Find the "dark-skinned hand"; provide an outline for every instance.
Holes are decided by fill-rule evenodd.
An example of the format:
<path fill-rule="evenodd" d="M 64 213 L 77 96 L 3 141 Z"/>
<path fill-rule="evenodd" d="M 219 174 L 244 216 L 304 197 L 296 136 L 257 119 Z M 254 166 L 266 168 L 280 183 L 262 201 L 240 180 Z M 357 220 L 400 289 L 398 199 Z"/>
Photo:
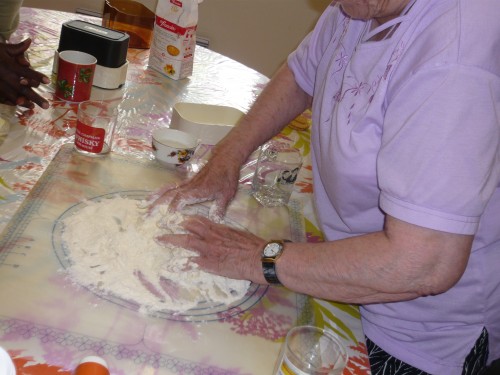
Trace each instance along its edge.
<path fill-rule="evenodd" d="M 49 107 L 49 102 L 32 89 L 37 87 L 42 83 L 46 84 L 50 82 L 49 78 L 43 74 L 32 69 L 28 60 L 25 54 L 31 44 L 31 40 L 29 38 L 21 42 L 14 44 L 0 43 L 0 103 L 11 105 L 19 105 L 28 108 L 33 108 L 35 104 L 45 109 Z"/>

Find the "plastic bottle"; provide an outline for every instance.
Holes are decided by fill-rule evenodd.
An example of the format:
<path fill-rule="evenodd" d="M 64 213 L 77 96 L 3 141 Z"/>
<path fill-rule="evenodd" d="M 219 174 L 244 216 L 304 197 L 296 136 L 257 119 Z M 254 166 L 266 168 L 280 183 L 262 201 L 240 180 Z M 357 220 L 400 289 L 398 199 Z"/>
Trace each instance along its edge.
<path fill-rule="evenodd" d="M 130 37 L 129 44 L 129 48 L 133 48 L 146 49 L 150 48 L 153 32 L 155 17 L 155 13 L 139 1 L 129 0 L 105 0 L 102 21 L 102 26 L 127 33 Z"/>
<path fill-rule="evenodd" d="M 15 375 L 16 371 L 13 363 L 12 360 L 9 355 L 4 349 L 0 347 L 0 374 L 5 375 Z"/>
<path fill-rule="evenodd" d="M 81 360 L 79 364 L 75 370 L 74 375 L 110 375 L 108 368 L 107 362 L 103 358 L 96 356 L 87 356 Z"/>

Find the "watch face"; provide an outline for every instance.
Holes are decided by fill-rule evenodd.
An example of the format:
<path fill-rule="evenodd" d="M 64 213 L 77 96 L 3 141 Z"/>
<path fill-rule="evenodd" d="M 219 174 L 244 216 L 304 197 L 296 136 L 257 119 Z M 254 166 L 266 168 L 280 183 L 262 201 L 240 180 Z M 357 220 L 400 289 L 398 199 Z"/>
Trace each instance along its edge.
<path fill-rule="evenodd" d="M 281 244 L 279 243 L 272 243 L 274 242 L 267 244 L 265 248 L 264 247 L 263 255 L 267 257 L 273 257 L 277 255 L 281 250 Z"/>

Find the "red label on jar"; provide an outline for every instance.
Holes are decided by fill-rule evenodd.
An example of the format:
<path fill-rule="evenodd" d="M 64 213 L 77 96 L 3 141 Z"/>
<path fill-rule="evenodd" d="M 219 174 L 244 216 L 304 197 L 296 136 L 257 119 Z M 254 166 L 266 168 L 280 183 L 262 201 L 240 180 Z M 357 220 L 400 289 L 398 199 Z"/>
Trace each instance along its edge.
<path fill-rule="evenodd" d="M 101 128 L 96 128 L 85 124 L 77 120 L 77 124 L 75 136 L 75 146 L 79 149 L 92 153 L 99 153 L 103 150 L 105 135 L 105 130 Z"/>

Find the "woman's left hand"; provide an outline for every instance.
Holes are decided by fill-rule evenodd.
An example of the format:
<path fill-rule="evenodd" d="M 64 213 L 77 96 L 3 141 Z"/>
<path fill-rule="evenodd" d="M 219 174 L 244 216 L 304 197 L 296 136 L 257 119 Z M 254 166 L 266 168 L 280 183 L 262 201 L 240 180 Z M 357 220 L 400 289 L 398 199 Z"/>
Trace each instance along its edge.
<path fill-rule="evenodd" d="M 195 251 L 200 256 L 190 259 L 198 264 L 200 268 L 208 272 L 234 279 L 242 279 L 261 284 L 267 284 L 262 274 L 261 257 L 261 252 L 267 241 L 249 232 L 240 230 L 221 224 L 216 223 L 202 216 L 191 216 L 183 222 L 183 227 L 189 232 L 185 234 L 170 234 L 157 237 L 157 241 Z"/>

